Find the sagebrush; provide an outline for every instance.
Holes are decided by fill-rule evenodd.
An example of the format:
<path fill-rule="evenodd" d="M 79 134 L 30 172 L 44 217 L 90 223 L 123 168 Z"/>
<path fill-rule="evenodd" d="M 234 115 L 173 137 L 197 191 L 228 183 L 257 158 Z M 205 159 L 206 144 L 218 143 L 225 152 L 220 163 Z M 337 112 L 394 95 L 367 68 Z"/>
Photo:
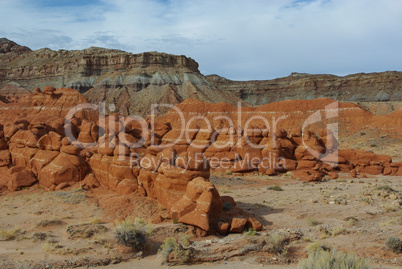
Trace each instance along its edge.
<path fill-rule="evenodd" d="M 147 241 L 147 237 L 152 234 L 153 230 L 147 223 L 137 218 L 134 222 L 130 220 L 126 220 L 117 223 L 115 231 L 118 243 L 131 248 L 135 251 L 144 251 Z"/>
<path fill-rule="evenodd" d="M 335 249 L 329 251 L 321 247 L 314 246 L 309 249 L 309 254 L 308 258 L 300 261 L 298 267 L 301 269 L 369 269 L 370 267 L 368 262 L 363 258 L 359 257 L 352 253 L 347 253 L 339 251 Z"/>

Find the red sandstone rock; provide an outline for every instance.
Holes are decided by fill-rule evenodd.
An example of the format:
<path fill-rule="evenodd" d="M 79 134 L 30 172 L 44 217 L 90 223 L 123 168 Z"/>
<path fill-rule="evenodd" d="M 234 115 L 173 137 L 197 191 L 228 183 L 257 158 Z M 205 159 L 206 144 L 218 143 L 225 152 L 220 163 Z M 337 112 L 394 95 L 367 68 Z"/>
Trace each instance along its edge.
<path fill-rule="evenodd" d="M 217 228 L 217 232 L 222 235 L 226 235 L 229 229 L 229 224 L 228 222 L 224 222 L 220 221 L 221 222 L 218 222 Z"/>
<path fill-rule="evenodd" d="M 303 160 L 299 160 L 297 165 L 297 169 L 299 170 L 308 169 L 314 168 L 313 167 L 318 163 L 314 161 Z"/>
<path fill-rule="evenodd" d="M 175 163 L 177 167 L 180 167 L 187 170 L 198 171 L 209 171 L 209 164 L 205 157 L 201 154 L 199 154 L 191 152 L 182 152 L 177 158 Z"/>
<path fill-rule="evenodd" d="M 61 182 L 63 183 L 58 184 L 55 189 L 55 191 L 58 191 L 63 189 L 69 186 L 69 183 L 65 182 Z"/>
<path fill-rule="evenodd" d="M 161 163 L 159 167 L 158 172 L 170 178 L 173 178 L 186 181 L 189 181 L 197 177 L 209 178 L 210 174 L 209 170 L 203 171 L 196 171 L 188 170 L 178 167 L 170 165 L 166 163 Z"/>
<path fill-rule="evenodd" d="M 82 157 L 68 154 L 64 153 L 60 153 L 58 156 L 47 165 L 38 173 L 38 177 L 40 184 L 49 187 L 53 184 L 57 185 L 64 182 L 78 182 L 84 179 L 88 171 L 88 167 L 85 161 Z"/>
<path fill-rule="evenodd" d="M 156 172 L 150 171 L 143 169 L 141 169 L 138 178 L 138 183 L 146 192 L 145 194 L 152 199 L 156 199 L 157 198 L 155 193 L 154 186 L 156 179 L 159 174 Z"/>
<path fill-rule="evenodd" d="M 88 190 L 96 188 L 100 186 L 99 182 L 98 181 L 93 173 L 89 173 L 84 179 L 81 183 L 81 187 L 86 190 Z"/>
<path fill-rule="evenodd" d="M 241 218 L 237 217 L 232 219 L 230 229 L 230 233 L 239 233 L 243 232 L 244 229 L 248 220 L 245 218 Z"/>
<path fill-rule="evenodd" d="M 196 226 L 206 231 L 210 231 L 216 228 L 218 219 L 222 210 L 222 202 L 218 192 L 213 184 L 201 177 L 197 177 L 188 184 L 186 190 L 185 195 L 171 207 L 171 213 L 173 218 L 178 217 L 180 222 Z"/>
<path fill-rule="evenodd" d="M 275 169 L 271 168 L 268 168 L 265 172 L 266 175 L 271 176 L 275 175 L 277 173 Z"/>
<path fill-rule="evenodd" d="M 253 164 L 248 161 L 250 160 L 241 160 L 236 162 L 235 162 L 233 166 L 230 170 L 233 172 L 240 173 L 250 172 L 251 171 L 256 170 L 258 164 Z"/>
<path fill-rule="evenodd" d="M 329 173 L 328 175 L 329 175 L 331 179 L 337 179 L 339 177 L 338 173 L 332 171 L 332 172 Z"/>
<path fill-rule="evenodd" d="M 161 160 L 163 162 L 170 163 L 168 164 L 174 165 L 177 157 L 177 153 L 175 149 L 173 148 L 165 148 L 157 155 Z"/>
<path fill-rule="evenodd" d="M 208 231 L 217 230 L 226 234 L 230 222 L 232 230 L 243 230 L 245 226 L 262 230 L 262 225 L 254 218 L 236 208 L 222 212 L 222 201 L 230 202 L 235 208 L 234 199 L 220 197 L 214 186 L 209 181 L 209 160 L 218 159 L 220 164 L 212 166 L 221 169 L 228 164 L 241 173 L 257 169 L 270 175 L 278 171 L 301 169 L 294 172 L 295 176 L 299 175 L 302 180 L 312 181 L 321 180 L 325 172 L 335 178 L 334 163 L 342 171 L 348 172 L 356 166 L 359 172 L 376 173 L 383 169 L 384 174 L 401 174 L 401 165 L 393 164 L 390 157 L 357 150 L 337 150 L 337 141 L 331 133 L 323 133 L 320 140 L 313 132 L 306 130 L 302 136 L 300 130 L 291 132 L 289 139 L 286 130 L 281 127 L 270 133 L 262 121 L 248 127 L 244 127 L 248 117 L 269 111 L 267 107 L 275 108 L 272 113 L 279 110 L 293 111 L 297 105 L 303 105 L 301 112 L 281 122 L 287 128 L 303 120 L 306 115 L 318 107 L 309 107 L 314 101 L 305 102 L 292 101 L 284 106 L 278 103 L 258 108 L 245 108 L 246 119 L 236 123 L 238 127 L 230 126 L 224 121 L 214 122 L 214 127 L 203 132 L 203 125 L 192 124 L 187 136 L 179 137 L 182 132 L 176 116 L 167 115 L 158 119 L 154 127 L 148 118 L 145 126 L 150 130 L 144 130 L 139 122 L 131 121 L 117 114 L 109 115 L 104 126 L 96 122 L 98 113 L 76 112 L 64 126 L 64 118 L 69 108 L 87 101 L 74 90 L 47 88 L 44 93 L 40 92 L 27 96 L 23 101 L 12 104 L 0 104 L 8 108 L 0 111 L 0 151 L 0 164 L 10 165 L 10 154 L 14 165 L 23 166 L 26 171 L 31 171 L 47 189 L 54 190 L 82 180 L 82 186 L 89 189 L 101 185 L 122 195 L 137 192 L 137 195 L 145 195 L 157 200 L 182 222 L 196 226 Z M 183 102 L 182 107 L 188 106 L 192 109 L 183 110 L 186 117 L 195 113 L 211 117 L 216 106 L 223 110 L 219 112 L 230 117 L 233 108 L 229 106 L 200 103 Z M 64 127 L 71 128 L 72 134 L 79 140 L 71 144 L 64 135 Z M 94 142 L 99 142 L 96 148 L 81 151 L 80 145 Z M 146 153 L 150 153 L 141 159 L 141 166 L 137 165 L 140 160 L 133 155 Z M 177 144 L 164 149 L 159 144 L 167 145 L 173 142 Z M 89 170 L 88 163 L 94 174 L 85 175 Z M 354 110 L 354 105 L 340 105 Z M 320 106 L 329 100 L 320 100 Z M 327 151 L 331 153 L 324 156 L 319 155 Z M 97 134 L 106 132 L 100 139 Z M 241 229 L 243 218 L 246 222 Z M 252 163 L 252 158 L 258 161 Z M 334 157 L 338 152 L 339 158 Z M 42 110 L 37 112 L 40 106 Z"/>
<path fill-rule="evenodd" d="M 33 185 L 37 180 L 30 170 L 24 167 L 20 167 L 16 166 L 17 167 L 12 167 L 9 171 L 10 176 L 9 177 L 8 185 L 7 185 L 9 190 L 11 191 L 15 191 L 20 189 L 24 187 L 29 187 Z"/>
<path fill-rule="evenodd" d="M 150 155 L 152 154 L 147 154 L 145 157 L 141 158 L 140 162 L 140 166 L 145 169 L 149 171 L 158 171 L 159 167 L 161 164 L 161 158 L 156 156 Z"/>
<path fill-rule="evenodd" d="M 298 167 L 298 162 L 294 160 L 290 159 L 283 158 L 279 160 L 278 166 L 278 170 L 283 171 L 289 171 L 296 170 L 297 165 Z"/>
<path fill-rule="evenodd" d="M 371 166 L 366 166 L 362 168 L 359 168 L 359 173 L 364 173 L 372 175 L 378 175 L 382 173 L 384 169 L 384 167 L 379 165 L 369 165 Z"/>
<path fill-rule="evenodd" d="M 293 171 L 293 178 L 298 178 L 301 180 L 309 182 L 312 181 L 321 181 L 324 175 L 324 174 L 318 171 L 300 170 L 297 170 Z"/>
<path fill-rule="evenodd" d="M 254 217 L 250 217 L 247 222 L 246 225 L 246 226 L 255 230 L 256 231 L 261 231 L 263 229 L 263 225 L 255 218 Z"/>
<path fill-rule="evenodd" d="M 125 178 L 119 182 L 116 189 L 116 193 L 120 195 L 125 195 L 133 193 L 137 191 L 138 187 L 138 183 L 136 179 L 129 179 Z"/>
<path fill-rule="evenodd" d="M 7 166 L 11 164 L 11 155 L 9 151 L 7 150 L 1 150 L 0 153 L 0 167 Z"/>
<path fill-rule="evenodd" d="M 350 172 L 352 177 L 355 178 L 357 177 L 357 173 L 356 169 L 352 169 Z"/>

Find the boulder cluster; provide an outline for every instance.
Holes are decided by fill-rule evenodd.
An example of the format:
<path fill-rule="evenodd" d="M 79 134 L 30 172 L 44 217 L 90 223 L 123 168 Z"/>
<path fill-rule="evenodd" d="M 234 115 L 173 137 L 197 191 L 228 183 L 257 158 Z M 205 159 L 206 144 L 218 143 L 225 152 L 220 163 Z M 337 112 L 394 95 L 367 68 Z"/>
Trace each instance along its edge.
<path fill-rule="evenodd" d="M 184 128 L 177 128 L 177 118 L 171 113 L 163 117 L 146 119 L 113 114 L 106 116 L 96 110 L 84 106 L 78 110 L 73 110 L 77 105 L 86 103 L 85 98 L 74 90 L 45 87 L 43 91 L 36 89 L 34 93 L 12 103 L 0 105 L 0 171 L 0 184 L 12 191 L 38 184 L 48 190 L 58 190 L 79 183 L 85 190 L 101 186 L 122 195 L 135 194 L 157 200 L 160 205 L 168 211 L 174 220 L 198 227 L 207 232 L 217 231 L 222 234 L 233 232 L 242 232 L 246 227 L 262 230 L 262 224 L 253 216 L 237 207 L 235 201 L 230 196 L 221 196 L 209 179 L 211 170 L 238 173 L 258 172 L 270 175 L 292 171 L 294 177 L 309 181 L 321 180 L 326 174 L 335 179 L 340 171 L 349 172 L 356 177 L 358 173 L 393 175 L 402 175 L 401 163 L 393 163 L 390 157 L 359 150 L 339 150 L 337 140 L 332 132 L 323 129 L 319 137 L 312 131 L 294 128 L 288 131 L 281 128 L 274 130 L 256 124 L 244 129 L 240 125 L 232 126 L 213 125 L 209 128 L 204 128 L 199 124 L 190 124 Z"/>

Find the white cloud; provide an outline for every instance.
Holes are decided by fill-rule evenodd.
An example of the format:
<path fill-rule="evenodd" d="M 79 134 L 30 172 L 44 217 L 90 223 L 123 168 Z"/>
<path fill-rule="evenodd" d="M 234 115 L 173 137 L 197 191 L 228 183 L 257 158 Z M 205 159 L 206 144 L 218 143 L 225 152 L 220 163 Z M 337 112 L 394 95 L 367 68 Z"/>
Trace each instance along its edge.
<path fill-rule="evenodd" d="M 124 0 L 102 0 L 100 4 L 95 5 L 59 7 L 37 7 L 27 0 L 1 1 L 0 16 L 9 23 L 7 29 L 0 27 L 0 34 L 35 49 L 42 47 L 78 49 L 94 46 L 101 46 L 138 52 L 154 50 L 177 54 L 183 54 L 193 58 L 199 62 L 201 71 L 205 74 L 216 73 L 232 79 L 265 79 L 289 75 L 292 71 L 314 73 L 331 73 L 343 75 L 351 73 L 393 70 L 402 70 L 402 55 L 400 48 L 402 37 L 399 33 L 402 23 L 402 0 L 322 0 L 300 1 L 285 0 L 223 1 L 147 0 L 128 1 Z"/>

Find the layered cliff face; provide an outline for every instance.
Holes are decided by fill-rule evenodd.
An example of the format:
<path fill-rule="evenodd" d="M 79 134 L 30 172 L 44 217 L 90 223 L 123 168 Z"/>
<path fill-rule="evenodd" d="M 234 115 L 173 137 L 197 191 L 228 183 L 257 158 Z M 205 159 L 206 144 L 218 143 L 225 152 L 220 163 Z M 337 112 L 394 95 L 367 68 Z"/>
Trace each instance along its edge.
<path fill-rule="evenodd" d="M 353 102 L 378 102 L 391 101 L 398 102 L 402 101 L 402 72 L 385 72 L 381 73 L 371 73 L 367 74 L 363 73 L 350 75 L 344 77 L 340 77 L 332 75 L 317 75 L 293 73 L 287 77 L 270 80 L 254 81 L 234 81 L 226 79 L 216 75 L 206 76 L 214 85 L 220 89 L 231 93 L 245 101 L 253 105 L 260 105 L 278 101 L 291 99 L 296 100 L 308 100 L 325 97 L 340 101 Z"/>
<path fill-rule="evenodd" d="M 9 40 L 6 38 L 0 38 L 0 54 L 12 53 L 13 54 L 19 54 L 27 52 L 30 52 L 31 50 L 30 48 L 23 46 L 21 46 L 14 42 Z"/>
<path fill-rule="evenodd" d="M 47 85 L 73 88 L 84 94 L 91 103 L 105 102 L 107 113 L 119 112 L 124 115 L 131 115 L 135 114 L 144 116 L 149 113 L 152 104 L 170 104 L 175 105 L 190 97 L 207 102 L 227 102 L 235 105 L 239 99 L 214 87 L 198 70 L 198 63 L 187 57 L 154 52 L 147 52 L 139 54 L 133 54 L 118 50 L 113 50 L 93 47 L 88 49 L 72 51 L 63 50 L 55 51 L 48 49 L 41 49 L 33 52 L 29 51 L 18 55 L 14 53 L 6 53 L 0 54 L 0 89 L 11 83 L 32 91 L 35 86 L 42 88 Z M 164 107 L 160 112 L 165 112 L 170 108 Z"/>
<path fill-rule="evenodd" d="M 378 115 L 387 115 L 402 107 L 402 72 L 389 72 L 365 74 L 357 74 L 341 77 L 330 75 L 314 75 L 294 73 L 287 77 L 262 81 L 232 81 L 216 75 L 204 76 L 199 72 L 197 62 L 187 57 L 154 52 L 135 54 L 122 51 L 92 47 L 88 49 L 70 51 L 64 50 L 54 51 L 46 48 L 34 51 L 3 38 L 0 41 L 0 94 L 11 101 L 33 91 L 34 87 L 44 88 L 47 84 L 56 87 L 69 87 L 77 90 L 93 103 L 104 103 L 107 114 L 118 112 L 124 115 L 148 115 L 153 104 L 176 105 L 189 98 L 211 103 L 224 102 L 235 106 L 240 100 L 244 104 L 255 106 L 283 100 L 307 100 L 324 97 L 346 102 L 359 103 L 371 112 Z M 156 110 L 162 113 L 167 112 L 171 107 L 163 106 Z"/>

